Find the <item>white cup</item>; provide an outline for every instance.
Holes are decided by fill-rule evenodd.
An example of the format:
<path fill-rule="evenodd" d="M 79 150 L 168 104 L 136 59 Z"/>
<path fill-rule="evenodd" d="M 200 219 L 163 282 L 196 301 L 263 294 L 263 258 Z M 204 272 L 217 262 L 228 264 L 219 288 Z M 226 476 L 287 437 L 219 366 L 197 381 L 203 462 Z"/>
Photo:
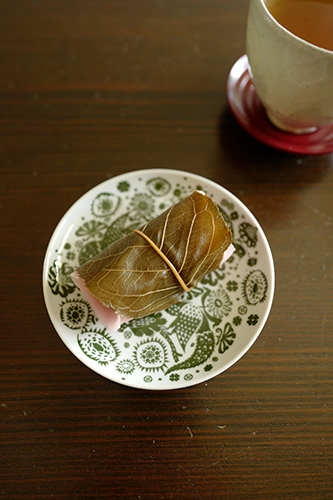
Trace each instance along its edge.
<path fill-rule="evenodd" d="M 268 0 L 250 0 L 247 28 L 247 53 L 249 61 L 251 77 L 256 91 L 266 110 L 268 117 L 273 124 L 284 131 L 300 134 L 312 132 L 333 122 L 333 52 L 314 45 L 294 35 L 278 23 L 270 13 L 266 6 Z"/>

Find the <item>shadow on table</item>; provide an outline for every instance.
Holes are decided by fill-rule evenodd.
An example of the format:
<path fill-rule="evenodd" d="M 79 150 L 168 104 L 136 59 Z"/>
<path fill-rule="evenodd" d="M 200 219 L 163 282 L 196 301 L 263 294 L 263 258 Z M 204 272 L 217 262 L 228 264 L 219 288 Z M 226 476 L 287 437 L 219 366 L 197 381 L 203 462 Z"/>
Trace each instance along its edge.
<path fill-rule="evenodd" d="M 221 157 L 221 167 L 228 165 L 230 178 L 234 180 L 238 178 L 245 183 L 259 183 L 282 184 L 288 187 L 299 188 L 319 182 L 333 167 L 333 154 L 317 155 L 296 154 L 274 149 L 258 141 L 245 131 L 234 118 L 227 105 L 220 114 L 218 125 L 219 148 Z"/>

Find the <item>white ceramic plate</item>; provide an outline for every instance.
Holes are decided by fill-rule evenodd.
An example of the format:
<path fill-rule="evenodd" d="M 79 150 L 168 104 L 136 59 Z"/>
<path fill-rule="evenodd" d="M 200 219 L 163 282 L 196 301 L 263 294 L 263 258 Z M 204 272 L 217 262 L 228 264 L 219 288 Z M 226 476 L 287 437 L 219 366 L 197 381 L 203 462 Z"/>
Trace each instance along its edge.
<path fill-rule="evenodd" d="M 272 255 L 265 235 L 251 212 L 232 194 L 212 181 L 190 173 L 163 169 L 150 169 L 117 176 L 96 186 L 79 199 L 68 211 L 58 225 L 51 239 L 45 257 L 43 273 L 43 287 L 46 306 L 56 331 L 73 354 L 92 370 L 113 381 L 136 388 L 162 390 L 181 388 L 204 382 L 229 368 L 250 348 L 260 333 L 266 321 L 272 304 L 274 289 L 274 267 Z M 220 208 L 225 221 L 232 230 L 236 252 L 221 268 L 206 276 L 193 292 L 185 293 L 180 303 L 162 312 L 124 324 L 117 332 L 106 330 L 70 277 L 71 272 L 102 249 L 188 195 L 195 189 L 201 189 L 211 196 Z"/>

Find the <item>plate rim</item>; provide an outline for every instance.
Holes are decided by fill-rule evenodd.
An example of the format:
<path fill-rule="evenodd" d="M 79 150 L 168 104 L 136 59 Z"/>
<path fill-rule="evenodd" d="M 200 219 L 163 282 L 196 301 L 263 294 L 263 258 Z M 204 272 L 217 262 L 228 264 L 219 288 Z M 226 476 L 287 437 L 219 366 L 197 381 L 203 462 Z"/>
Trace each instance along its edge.
<path fill-rule="evenodd" d="M 198 174 L 187 171 L 175 169 L 157 168 L 130 171 L 111 177 L 95 185 L 87 191 L 74 202 L 63 215 L 54 229 L 49 240 L 44 257 L 42 275 L 42 284 L 44 300 L 47 311 L 52 324 L 57 334 L 70 352 L 87 367 L 104 378 L 118 384 L 137 389 L 159 391 L 183 389 L 204 383 L 222 373 L 238 362 L 250 349 L 257 339 L 262 331 L 266 323 L 272 307 L 275 289 L 275 267 L 272 252 L 266 236 L 261 226 L 256 218 L 244 203 L 225 187 L 212 180 Z M 227 363 L 223 364 L 222 368 L 201 376 L 200 380 L 196 379 L 188 381 L 182 381 L 175 386 L 161 384 L 157 387 L 153 387 L 148 384 L 144 386 L 139 382 L 135 384 L 120 380 L 116 380 L 100 372 L 87 356 L 79 355 L 71 349 L 65 335 L 59 332 L 51 314 L 52 305 L 48 295 L 48 285 L 47 281 L 48 267 L 52 249 L 54 249 L 54 242 L 59 236 L 64 229 L 69 218 L 75 211 L 79 205 L 83 203 L 86 198 L 91 200 L 94 191 L 98 191 L 106 185 L 115 182 L 120 178 L 123 180 L 134 175 L 175 175 L 183 177 L 188 175 L 193 179 L 226 193 L 227 197 L 232 201 L 241 206 L 242 210 L 255 222 L 267 252 L 268 262 L 270 288 L 267 294 L 267 306 L 259 321 L 255 332 L 238 353 Z M 65 240 L 65 234 L 62 239 Z"/>

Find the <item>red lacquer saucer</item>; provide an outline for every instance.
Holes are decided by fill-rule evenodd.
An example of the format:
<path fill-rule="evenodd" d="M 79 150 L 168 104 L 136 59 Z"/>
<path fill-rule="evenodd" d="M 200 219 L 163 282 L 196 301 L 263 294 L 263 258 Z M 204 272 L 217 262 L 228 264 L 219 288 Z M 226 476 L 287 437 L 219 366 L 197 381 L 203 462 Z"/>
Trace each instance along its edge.
<path fill-rule="evenodd" d="M 249 73 L 249 65 L 247 55 L 243 55 L 235 63 L 230 72 L 228 77 L 226 91 L 228 103 L 235 118 L 248 133 L 260 141 L 274 148 L 294 153 L 307 154 L 323 154 L 333 152 L 333 125 L 329 125 L 309 134 L 297 135 L 284 132 L 276 128 L 268 119 L 266 115 L 265 110 L 256 92 Z"/>

